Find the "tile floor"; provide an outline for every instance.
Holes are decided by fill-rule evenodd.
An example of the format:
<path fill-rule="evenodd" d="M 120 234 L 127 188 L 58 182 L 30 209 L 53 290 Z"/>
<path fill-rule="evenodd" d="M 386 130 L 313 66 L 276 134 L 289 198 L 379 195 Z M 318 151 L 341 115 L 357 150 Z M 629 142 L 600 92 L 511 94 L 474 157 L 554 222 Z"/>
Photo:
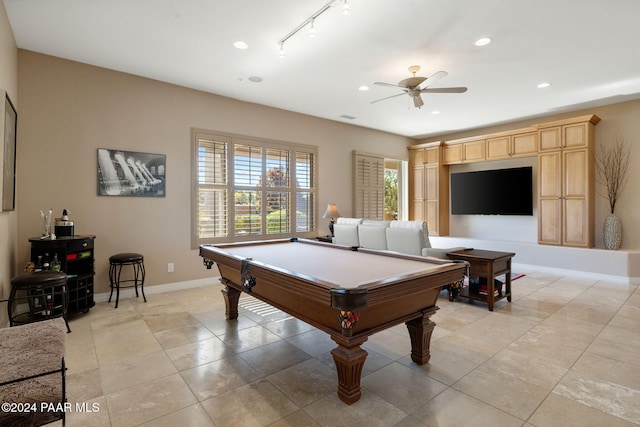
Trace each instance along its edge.
<path fill-rule="evenodd" d="M 239 321 L 224 320 L 224 305 L 219 285 L 148 295 L 148 302 L 122 298 L 118 309 L 107 303 L 99 303 L 87 314 L 71 319 L 67 345 L 68 386 L 67 395 L 75 409 L 67 415 L 67 426 L 351 426 L 541 426 L 640 426 L 640 292 L 636 286 L 531 271 L 513 283 L 514 302 L 499 301 L 493 313 L 483 303 L 449 302 L 445 291 L 441 293 L 429 364 L 420 366 L 411 362 L 409 337 L 404 324 L 374 335 L 363 346 L 369 353 L 362 378 L 363 394 L 360 401 L 348 407 L 336 398 L 336 375 L 329 350 L 336 346 L 324 333 L 243 295 Z"/>

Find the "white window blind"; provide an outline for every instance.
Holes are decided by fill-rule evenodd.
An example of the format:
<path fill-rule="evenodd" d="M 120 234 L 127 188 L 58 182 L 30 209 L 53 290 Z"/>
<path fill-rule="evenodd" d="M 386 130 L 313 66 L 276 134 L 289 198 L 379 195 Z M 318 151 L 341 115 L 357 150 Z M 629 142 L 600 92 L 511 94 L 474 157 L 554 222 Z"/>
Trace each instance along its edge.
<path fill-rule="evenodd" d="M 316 202 L 315 179 L 315 153 L 307 151 L 300 151 L 296 151 L 295 164 L 295 196 L 296 218 L 296 232 L 310 232 L 314 230 L 316 222 L 315 210 Z"/>
<path fill-rule="evenodd" d="M 194 248 L 198 244 L 297 236 L 314 237 L 316 228 L 316 164 L 317 148 L 315 147 L 216 135 L 210 132 L 193 130 L 194 154 L 194 213 L 192 220 Z"/>
<path fill-rule="evenodd" d="M 353 180 L 354 202 L 353 211 L 355 217 L 379 220 L 384 220 L 384 158 L 369 154 L 353 151 Z"/>
<path fill-rule="evenodd" d="M 227 141 L 223 138 L 218 138 L 214 135 L 197 135 L 198 151 L 197 163 L 198 177 L 197 207 L 198 219 L 197 236 L 202 239 L 211 238 L 223 238 L 227 236 L 228 232 L 227 214 L 228 210 L 227 197 Z"/>

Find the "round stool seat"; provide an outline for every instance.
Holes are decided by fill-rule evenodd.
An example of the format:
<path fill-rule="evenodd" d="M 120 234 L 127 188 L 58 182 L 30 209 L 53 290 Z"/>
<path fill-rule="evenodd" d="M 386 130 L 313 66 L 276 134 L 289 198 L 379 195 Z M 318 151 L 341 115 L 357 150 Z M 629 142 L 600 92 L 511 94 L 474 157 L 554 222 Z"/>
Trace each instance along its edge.
<path fill-rule="evenodd" d="M 46 287 L 66 283 L 67 280 L 67 276 L 64 272 L 49 270 L 39 271 L 22 274 L 11 279 L 11 285 L 14 287 L 19 288 L 35 286 L 42 286 Z"/>
<path fill-rule="evenodd" d="M 117 264 L 122 263 L 126 263 L 139 262 L 143 261 L 143 255 L 136 253 L 119 253 L 121 254 L 112 255 L 109 259 L 110 263 L 115 263 Z"/>
<path fill-rule="evenodd" d="M 11 290 L 8 302 L 7 309 L 9 320 L 11 326 L 44 320 L 56 317 L 63 317 L 67 326 L 67 330 L 70 331 L 66 316 L 68 302 L 67 283 L 68 276 L 64 272 L 51 270 L 24 273 L 11 279 Z M 26 311 L 21 306 L 27 306 Z"/>
<path fill-rule="evenodd" d="M 116 291 L 115 309 L 118 307 L 119 297 L 121 287 L 134 287 L 136 297 L 138 297 L 138 285 L 140 285 L 144 301 L 146 303 L 146 298 L 144 291 L 145 272 L 143 254 L 128 252 L 113 255 L 109 257 L 110 266 L 109 271 L 110 286 L 111 290 L 109 298 L 110 303 L 115 289 Z M 127 279 L 121 279 L 121 275 L 123 267 L 131 267 L 133 270 L 131 278 Z M 122 286 L 126 282 L 133 283 L 129 286 Z"/>

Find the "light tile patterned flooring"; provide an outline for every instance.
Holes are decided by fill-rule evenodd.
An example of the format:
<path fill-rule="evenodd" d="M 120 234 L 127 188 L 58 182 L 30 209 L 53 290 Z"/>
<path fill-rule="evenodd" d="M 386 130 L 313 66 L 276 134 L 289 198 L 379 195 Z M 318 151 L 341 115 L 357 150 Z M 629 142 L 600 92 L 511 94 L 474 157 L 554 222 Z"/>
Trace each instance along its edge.
<path fill-rule="evenodd" d="M 440 297 L 429 363 L 421 367 L 409 360 L 410 339 L 404 324 L 374 335 L 362 346 L 369 352 L 362 379 L 362 400 L 348 407 L 336 398 L 336 375 L 330 351 L 335 345 L 326 334 L 243 295 L 239 321 L 226 321 L 219 285 L 148 295 L 146 304 L 140 299 L 121 299 L 119 308 L 101 302 L 88 313 L 71 319 L 72 333 L 67 335 L 68 397 L 75 409 L 66 416 L 68 426 L 348 426 L 531 426 L 640 426 L 640 292 L 636 286 L 531 271 L 513 283 L 514 302 L 499 301 L 493 313 L 483 303 L 449 302 L 445 291 Z M 76 404 L 84 404 L 93 411 L 75 411 Z"/>

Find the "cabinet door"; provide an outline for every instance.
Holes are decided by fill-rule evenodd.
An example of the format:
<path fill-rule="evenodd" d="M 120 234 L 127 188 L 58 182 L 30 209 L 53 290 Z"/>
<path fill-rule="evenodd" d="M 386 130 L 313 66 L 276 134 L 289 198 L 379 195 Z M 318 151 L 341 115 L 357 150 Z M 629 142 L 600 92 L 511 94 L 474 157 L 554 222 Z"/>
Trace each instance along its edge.
<path fill-rule="evenodd" d="M 538 189 L 539 193 L 538 214 L 538 235 L 539 243 L 559 245 L 562 244 L 562 237 L 561 233 L 562 229 L 562 163 L 560 150 L 548 153 L 540 154 L 538 158 Z"/>
<path fill-rule="evenodd" d="M 538 152 L 538 132 L 532 132 L 528 133 L 514 135 L 512 137 L 512 149 L 511 153 L 514 157 L 517 156 L 535 156 Z"/>
<path fill-rule="evenodd" d="M 503 136 L 505 137 L 492 138 L 486 140 L 486 159 L 491 160 L 507 158 L 511 157 L 511 136 Z"/>
<path fill-rule="evenodd" d="M 415 220 L 424 220 L 424 195 L 425 167 L 421 164 L 412 166 L 411 173 L 412 174 L 410 182 L 411 185 L 410 200 L 412 212 L 411 213 L 411 218 Z"/>
<path fill-rule="evenodd" d="M 587 144 L 587 127 L 588 123 L 579 123 L 577 124 L 562 126 L 563 146 L 564 148 L 568 148 L 585 147 Z"/>
<path fill-rule="evenodd" d="M 429 164 L 439 164 L 440 162 L 440 147 L 435 147 L 431 148 L 428 148 L 424 150 L 424 163 Z"/>
<path fill-rule="evenodd" d="M 412 165 L 419 165 L 424 163 L 424 150 L 422 149 L 414 149 L 410 151 L 410 161 Z"/>
<path fill-rule="evenodd" d="M 462 144 L 453 144 L 451 145 L 444 146 L 443 159 L 445 165 L 450 164 L 462 163 L 463 159 L 463 148 Z"/>
<path fill-rule="evenodd" d="M 485 140 L 467 142 L 463 144 L 464 153 L 463 158 L 464 162 L 473 162 L 478 161 L 485 160 Z"/>
<path fill-rule="evenodd" d="M 555 150 L 561 148 L 562 144 L 561 137 L 561 126 L 549 128 L 539 130 L 540 151 L 551 150 Z"/>
<path fill-rule="evenodd" d="M 439 165 L 430 165 L 425 167 L 425 213 L 426 219 L 430 233 L 439 234 L 439 227 L 440 223 L 439 218 Z"/>
<path fill-rule="evenodd" d="M 563 188 L 564 192 L 563 205 L 563 244 L 574 246 L 587 247 L 590 245 L 589 220 L 589 191 L 588 150 L 568 150 L 563 152 Z"/>

